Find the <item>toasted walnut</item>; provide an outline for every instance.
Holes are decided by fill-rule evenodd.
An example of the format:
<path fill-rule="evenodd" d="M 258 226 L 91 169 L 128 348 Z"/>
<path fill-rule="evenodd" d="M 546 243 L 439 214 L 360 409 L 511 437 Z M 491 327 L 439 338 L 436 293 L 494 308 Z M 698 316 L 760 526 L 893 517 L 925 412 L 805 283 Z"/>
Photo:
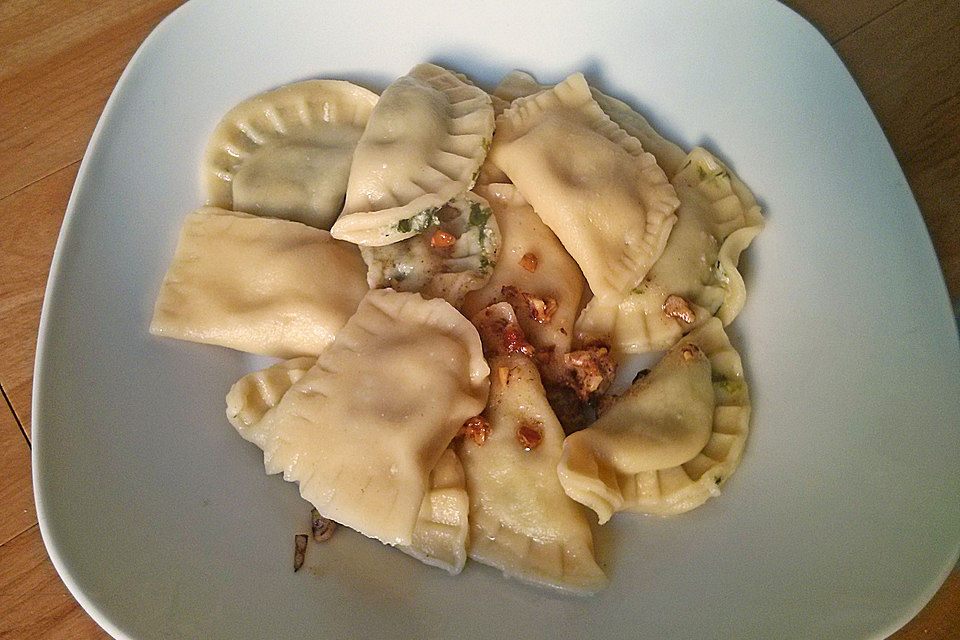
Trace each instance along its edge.
<path fill-rule="evenodd" d="M 338 524 L 334 521 L 323 517 L 315 507 L 311 511 L 311 522 L 313 537 L 316 542 L 322 542 L 330 538 L 336 530 Z"/>
<path fill-rule="evenodd" d="M 550 297 L 540 298 L 524 292 L 521 294 L 529 309 L 531 317 L 539 323 L 544 324 L 549 323 L 558 306 L 556 300 Z"/>
<path fill-rule="evenodd" d="M 455 244 L 457 240 L 455 236 L 447 232 L 437 229 L 430 240 L 431 247 L 438 248 L 444 248 L 449 247 Z"/>
<path fill-rule="evenodd" d="M 303 566 L 308 540 L 308 536 L 305 534 L 297 534 L 295 537 L 294 564 L 294 572 L 298 571 Z"/>
<path fill-rule="evenodd" d="M 489 435 L 491 431 L 491 426 L 488 420 L 481 415 L 477 415 L 467 420 L 462 426 L 458 435 L 471 438 L 478 446 L 482 446 Z"/>
<path fill-rule="evenodd" d="M 681 354 L 685 361 L 690 361 L 699 357 L 703 355 L 703 352 L 695 344 L 689 344 L 684 346 L 681 350 Z"/>
<path fill-rule="evenodd" d="M 507 326 L 503 333 L 503 345 L 506 353 L 521 353 L 531 358 L 535 353 L 535 349 L 532 344 L 526 341 L 525 335 L 519 325 L 515 326 Z"/>
<path fill-rule="evenodd" d="M 524 333 L 516 318 L 513 308 L 507 301 L 488 306 L 473 317 L 472 322 L 477 327 L 484 349 L 484 356 L 490 357 L 512 353 L 520 353 L 532 357 L 535 353 L 535 348 L 527 341 Z"/>
<path fill-rule="evenodd" d="M 579 350 L 564 354 L 563 358 L 567 373 L 566 384 L 574 390 L 581 401 L 586 401 L 593 396 L 604 393 L 611 383 L 616 373 L 616 365 L 608 347 L 600 343 L 589 343 Z"/>
<path fill-rule="evenodd" d="M 536 448 L 542 442 L 543 436 L 542 430 L 539 424 L 525 421 L 521 423 L 518 427 L 516 434 L 518 441 L 525 451 L 529 451 Z"/>
<path fill-rule="evenodd" d="M 668 316 L 682 321 L 688 324 L 693 324 L 696 320 L 696 314 L 685 299 L 676 295 L 669 295 L 666 299 L 663 305 L 663 311 Z"/>
<path fill-rule="evenodd" d="M 555 299 L 548 297 L 542 298 L 527 292 L 521 292 L 516 286 L 506 285 L 501 288 L 501 297 L 512 305 L 518 315 L 528 313 L 531 318 L 542 324 L 549 323 L 558 306 Z"/>
<path fill-rule="evenodd" d="M 527 253 L 522 256 L 519 262 L 520 266 L 532 273 L 536 272 L 538 265 L 538 259 L 536 254 L 531 253 Z"/>

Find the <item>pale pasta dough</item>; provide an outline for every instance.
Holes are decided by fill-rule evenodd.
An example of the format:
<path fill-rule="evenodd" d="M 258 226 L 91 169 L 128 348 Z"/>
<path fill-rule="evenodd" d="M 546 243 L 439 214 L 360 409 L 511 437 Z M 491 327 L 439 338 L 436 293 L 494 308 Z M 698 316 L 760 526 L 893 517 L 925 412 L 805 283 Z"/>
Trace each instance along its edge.
<path fill-rule="evenodd" d="M 470 503 L 470 527 L 469 557 L 498 568 L 507 575 L 526 581 L 575 593 L 593 593 L 605 585 L 606 578 L 594 559 L 591 531 L 581 508 L 565 494 L 558 480 L 556 470 L 563 442 L 563 431 L 547 402 L 535 365 L 526 356 L 514 355 L 492 357 L 490 399 L 484 414 L 489 421 L 490 431 L 482 445 L 469 438 L 463 438 L 456 447 L 463 463 Z"/>
<path fill-rule="evenodd" d="M 323 229 L 329 229 L 339 214 L 343 204 L 354 149 L 378 98 L 375 93 L 345 81 L 329 80 L 310 80 L 292 84 L 254 96 L 231 109 L 219 122 L 206 148 L 201 174 L 209 205 L 250 213 L 293 220 Z"/>
<path fill-rule="evenodd" d="M 763 227 L 763 218 L 752 194 L 718 159 L 702 148 L 694 148 L 672 180 L 681 202 L 677 214 L 678 220 L 672 231 L 663 254 L 643 280 L 619 305 L 612 337 L 613 346 L 620 352 L 635 353 L 667 349 L 684 334 L 716 314 L 727 325 L 742 309 L 746 296 L 743 281 L 737 269 L 740 254 Z M 594 337 L 602 330 L 591 326 L 584 317 L 576 327 L 579 339 Z"/>
<path fill-rule="evenodd" d="M 653 156 L 643 151 L 642 146 L 607 117 L 593 99 L 582 74 L 574 74 L 551 89 L 517 100 L 500 116 L 489 157 L 502 169 L 579 265 L 594 295 L 584 313 L 592 315 L 595 326 L 603 321 L 612 329 L 617 305 L 630 290 L 638 284 L 662 252 L 675 219 L 674 212 L 680 201 Z"/>
<path fill-rule="evenodd" d="M 639 380 L 588 428 L 567 437 L 557 471 L 566 494 L 597 512 L 600 523 L 606 522 L 614 512 L 623 510 L 657 514 L 676 514 L 693 508 L 719 493 L 719 487 L 737 468 L 748 430 L 750 403 L 740 358 L 730 344 L 719 319 L 712 318 L 678 342 L 650 372 Z"/>
<path fill-rule="evenodd" d="M 161 285 L 149 331 L 155 335 L 224 346 L 251 353 L 287 358 L 304 355 L 316 355 L 324 350 L 354 311 L 368 289 L 364 276 L 365 267 L 357 247 L 333 239 L 328 232 L 291 221 L 261 217 L 204 206 L 186 217 L 172 262 Z"/>
<path fill-rule="evenodd" d="M 660 135 L 643 116 L 620 100 L 603 93 L 594 87 L 590 87 L 591 95 L 607 116 L 627 133 L 637 139 L 645 150 L 655 157 L 659 166 L 663 169 L 668 178 L 672 178 L 684 161 L 686 154 L 679 146 Z M 516 70 L 507 73 L 493 92 L 494 97 L 508 104 L 517 98 L 527 96 L 549 88 L 538 83 L 534 77 L 522 71 Z"/>
<path fill-rule="evenodd" d="M 331 230 L 335 237 L 359 244 L 376 246 L 393 243 L 415 235 L 431 224 L 434 214 L 445 203 L 473 186 L 491 140 L 494 123 L 493 109 L 490 96 L 458 75 L 432 64 L 421 64 L 387 88 L 372 113 L 354 154 L 343 212 Z"/>
<path fill-rule="evenodd" d="M 454 575 L 461 572 L 467 560 L 467 542 L 469 534 L 469 502 L 463 468 L 457 456 L 452 449 L 446 449 L 430 474 L 429 489 L 423 499 L 413 533 L 411 545 L 399 547 L 406 553 L 429 565 L 439 567 Z"/>
<path fill-rule="evenodd" d="M 362 300 L 357 311 L 311 368 L 257 424 L 238 432 L 263 450 L 266 473 L 283 473 L 285 480 L 298 482 L 301 494 L 324 516 L 391 545 L 411 545 L 421 505 L 429 487 L 429 474 L 464 421 L 480 412 L 486 403 L 489 372 L 475 328 L 444 300 L 424 300 L 419 294 L 373 289 Z"/>
<path fill-rule="evenodd" d="M 228 420 L 235 429 L 240 432 L 253 428 L 267 412 L 278 404 L 285 393 L 316 364 L 316 357 L 301 357 L 282 361 L 267 368 L 245 375 L 232 386 L 226 397 L 226 412 Z"/>
<path fill-rule="evenodd" d="M 469 508 L 462 466 L 452 449 L 446 449 L 430 474 L 429 489 L 423 499 L 414 529 L 411 546 L 400 547 L 403 551 L 429 565 L 440 567 L 453 574 L 460 573 L 466 561 L 466 541 L 469 531 L 467 519 Z M 316 362 L 317 358 L 304 357 L 283 361 L 265 369 L 245 375 L 233 385 L 226 397 L 227 419 L 240 432 L 254 428 L 269 410 L 276 406 L 292 385 L 305 375 Z"/>
<path fill-rule="evenodd" d="M 483 286 L 489 279 L 498 260 L 501 238 L 497 222 L 486 200 L 470 191 L 453 199 L 438 210 L 435 223 L 411 238 L 384 246 L 361 246 L 361 254 L 368 266 L 367 282 L 373 288 L 392 288 L 399 291 L 419 292 L 426 298 L 442 298 L 459 308 L 468 292 Z"/>

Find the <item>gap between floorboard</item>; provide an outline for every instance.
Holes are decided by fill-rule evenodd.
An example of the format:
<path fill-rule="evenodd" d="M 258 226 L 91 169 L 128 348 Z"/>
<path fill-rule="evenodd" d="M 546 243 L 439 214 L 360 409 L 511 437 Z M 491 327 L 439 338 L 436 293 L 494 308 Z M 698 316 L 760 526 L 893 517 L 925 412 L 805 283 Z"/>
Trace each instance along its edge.
<path fill-rule="evenodd" d="M 3 388 L 2 384 L 0 384 L 0 395 L 2 395 L 5 402 L 18 426 L 22 436 L 23 436 L 29 449 L 32 451 L 32 444 L 17 413 L 14 408 L 6 392 Z"/>
<path fill-rule="evenodd" d="M 857 26 L 850 31 L 830 42 L 834 48 L 842 41 L 863 29 L 865 27 L 882 18 L 910 0 L 902 0 L 891 7 L 889 7 L 880 13 L 872 17 L 865 22 Z"/>

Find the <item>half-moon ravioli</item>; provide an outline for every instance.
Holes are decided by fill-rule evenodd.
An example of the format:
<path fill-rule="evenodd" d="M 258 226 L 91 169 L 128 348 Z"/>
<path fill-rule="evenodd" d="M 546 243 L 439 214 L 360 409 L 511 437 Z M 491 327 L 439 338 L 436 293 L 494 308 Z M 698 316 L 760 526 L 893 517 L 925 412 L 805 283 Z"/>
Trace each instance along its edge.
<path fill-rule="evenodd" d="M 672 180 L 681 203 L 677 213 L 678 218 L 662 255 L 638 286 L 619 305 L 612 336 L 597 335 L 608 328 L 591 326 L 588 318 L 581 318 L 576 327 L 578 336 L 582 341 L 594 337 L 611 337 L 614 348 L 619 352 L 638 353 L 667 349 L 683 335 L 716 314 L 727 325 L 738 315 L 746 299 L 745 286 L 737 268 L 740 255 L 763 227 L 763 219 L 755 199 L 746 186 L 715 157 L 702 148 L 694 148 Z"/>
<path fill-rule="evenodd" d="M 606 578 L 594 559 L 590 527 L 580 507 L 564 493 L 556 474 L 564 434 L 545 397 L 536 366 L 526 356 L 515 354 L 491 358 L 490 400 L 483 414 L 489 422 L 489 432 L 480 444 L 466 436 L 456 446 L 463 465 L 470 502 L 470 539 L 468 549 L 470 558 L 500 569 L 507 575 L 529 582 L 575 593 L 592 593 L 605 586 Z"/>
<path fill-rule="evenodd" d="M 600 523 L 606 522 L 615 511 L 629 511 L 664 515 L 685 512 L 703 503 L 709 497 L 719 495 L 719 487 L 737 468 L 747 434 L 750 410 L 749 398 L 740 358 L 730 344 L 719 319 L 712 318 L 678 342 L 648 374 L 641 378 L 589 427 L 567 437 L 557 471 L 567 495 L 597 512 Z"/>
<path fill-rule="evenodd" d="M 258 422 L 238 432 L 263 450 L 266 473 L 283 473 L 285 480 L 298 482 L 301 495 L 324 516 L 391 545 L 411 545 L 422 503 L 429 486 L 429 474 L 465 420 L 483 410 L 488 392 L 488 370 L 476 329 L 445 300 L 425 300 L 418 294 L 373 289 L 361 302 L 358 310 L 316 362 Z"/>
<path fill-rule="evenodd" d="M 429 488 L 421 503 L 410 546 L 399 547 L 406 553 L 429 565 L 440 567 L 453 574 L 460 573 L 466 561 L 466 540 L 469 533 L 468 518 L 469 507 L 462 466 L 452 449 L 447 448 L 430 473 Z M 232 386 L 226 398 L 228 420 L 240 432 L 253 428 L 280 400 L 293 384 L 303 377 L 316 362 L 316 358 L 302 357 L 283 361 L 262 370 L 245 375 Z"/>
<path fill-rule="evenodd" d="M 293 220 L 323 229 L 329 229 L 339 214 L 343 204 L 354 149 L 378 98 L 375 93 L 348 82 L 333 80 L 307 80 L 265 92 L 244 101 L 229 111 L 218 124 L 207 146 L 201 172 L 209 205 L 250 213 Z"/>
<path fill-rule="evenodd" d="M 363 261 L 356 246 L 333 239 L 329 232 L 292 221 L 257 216 L 203 206 L 185 218 L 172 262 L 158 293 L 150 331 L 155 335 L 229 347 L 241 351 L 284 358 L 318 354 L 333 341 L 335 333 L 345 324 L 368 289 Z"/>
<path fill-rule="evenodd" d="M 502 169 L 579 265 L 594 295 L 584 313 L 592 315 L 595 326 L 603 320 L 612 327 L 618 303 L 638 284 L 662 252 L 675 220 L 674 211 L 679 203 L 674 190 L 651 154 L 645 152 L 639 142 L 610 120 L 592 97 L 582 73 L 573 75 L 549 90 L 516 100 L 499 118 L 489 157 Z"/>
<path fill-rule="evenodd" d="M 343 211 L 331 230 L 334 237 L 359 244 L 376 246 L 393 243 L 415 235 L 431 224 L 438 209 L 453 198 L 472 187 L 491 141 L 494 124 L 493 109 L 490 96 L 461 76 L 433 64 L 420 64 L 387 88 L 372 113 L 354 154 Z"/>

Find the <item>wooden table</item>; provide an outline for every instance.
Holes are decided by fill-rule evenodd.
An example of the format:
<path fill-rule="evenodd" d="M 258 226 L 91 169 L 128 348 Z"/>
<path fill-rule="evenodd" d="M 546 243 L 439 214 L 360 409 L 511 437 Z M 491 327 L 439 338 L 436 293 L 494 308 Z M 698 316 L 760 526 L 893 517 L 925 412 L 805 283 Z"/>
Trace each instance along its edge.
<path fill-rule="evenodd" d="M 182 0 L 4 0 L 0 5 L 0 230 L 0 408 L 0 638 L 90 638 L 107 636 L 74 601 L 49 562 L 39 533 L 30 477 L 30 400 L 36 336 L 45 283 L 56 238 L 84 149 L 105 103 L 127 61 L 152 28 Z M 946 276 L 952 300 L 960 300 L 960 3 L 954 0 L 786 0 L 788 4 L 820 28 L 857 79 L 898 156 L 923 213 Z M 960 637 L 960 570 L 956 567 L 936 596 L 919 615 L 894 636 L 901 640 L 919 638 L 930 640 Z"/>

